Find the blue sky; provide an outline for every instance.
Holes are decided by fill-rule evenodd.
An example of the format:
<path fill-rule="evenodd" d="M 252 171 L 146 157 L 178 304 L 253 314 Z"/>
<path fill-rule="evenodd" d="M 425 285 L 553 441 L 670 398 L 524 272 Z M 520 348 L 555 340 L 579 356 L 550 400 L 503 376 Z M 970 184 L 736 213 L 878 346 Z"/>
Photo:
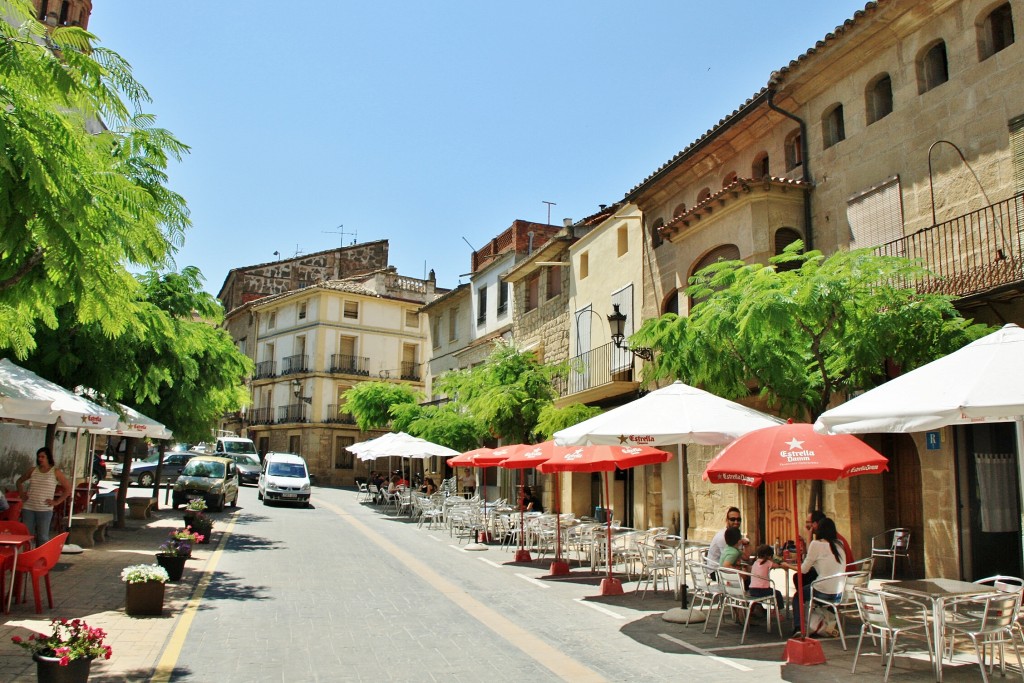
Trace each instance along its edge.
<path fill-rule="evenodd" d="M 209 3 L 196 0 L 95 0 L 89 28 L 108 47 L 125 57 L 154 100 L 145 109 L 193 150 L 171 169 L 171 186 L 188 200 L 194 225 L 176 259 L 178 267 L 197 265 L 205 275 L 207 290 L 217 293 L 229 269 L 312 252 L 353 242 L 389 239 L 391 263 L 404 275 L 419 277 L 434 268 L 440 286 L 455 286 L 470 268 L 470 243 L 478 249 L 517 219 L 546 222 L 551 201 L 551 223 L 581 218 L 616 200 L 765 85 L 771 72 L 788 63 L 864 6 L 864 0 L 778 0 L 774 2 L 691 0 L 624 2 L 590 0 L 494 2 L 463 0 L 288 3 L 253 0 L 243 3 Z"/>

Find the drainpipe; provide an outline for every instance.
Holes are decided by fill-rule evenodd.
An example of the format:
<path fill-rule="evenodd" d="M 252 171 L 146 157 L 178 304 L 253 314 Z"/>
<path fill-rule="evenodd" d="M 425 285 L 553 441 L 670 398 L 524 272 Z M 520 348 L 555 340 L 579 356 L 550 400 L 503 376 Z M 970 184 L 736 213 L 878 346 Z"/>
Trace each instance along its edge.
<path fill-rule="evenodd" d="M 529 239 L 528 242 L 528 255 L 532 254 L 534 237 L 536 232 L 530 230 L 527 234 Z"/>
<path fill-rule="evenodd" d="M 792 113 L 782 109 L 775 104 L 774 99 L 776 92 L 774 86 L 776 73 L 772 77 L 769 83 L 767 103 L 770 109 L 784 116 L 797 122 L 800 128 L 803 180 L 807 185 L 804 196 L 804 217 L 806 229 L 805 240 L 805 248 L 808 252 L 814 248 L 811 199 L 811 177 L 809 163 L 809 143 L 807 126 L 804 120 Z"/>

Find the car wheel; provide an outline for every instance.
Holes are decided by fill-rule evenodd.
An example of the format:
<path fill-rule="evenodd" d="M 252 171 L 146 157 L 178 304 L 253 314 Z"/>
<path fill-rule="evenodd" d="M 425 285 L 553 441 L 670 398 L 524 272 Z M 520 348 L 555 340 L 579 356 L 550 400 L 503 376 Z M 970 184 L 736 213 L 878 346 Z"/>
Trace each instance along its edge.
<path fill-rule="evenodd" d="M 154 478 L 152 474 L 148 472 L 144 472 L 138 476 L 138 482 L 139 486 L 143 487 L 147 487 L 152 486 Z"/>
<path fill-rule="evenodd" d="M 257 496 L 259 501 L 265 500 L 262 492 L 258 490 Z"/>
<path fill-rule="evenodd" d="M 268 506 L 269 505 L 269 501 L 268 499 L 264 497 L 260 497 L 264 506 Z"/>
<path fill-rule="evenodd" d="M 229 505 L 233 508 L 237 507 L 238 495 L 237 491 L 234 497 L 230 502 Z"/>
<path fill-rule="evenodd" d="M 225 496 L 222 494 L 218 499 L 216 505 L 212 506 L 215 511 L 223 511 L 225 506 Z"/>

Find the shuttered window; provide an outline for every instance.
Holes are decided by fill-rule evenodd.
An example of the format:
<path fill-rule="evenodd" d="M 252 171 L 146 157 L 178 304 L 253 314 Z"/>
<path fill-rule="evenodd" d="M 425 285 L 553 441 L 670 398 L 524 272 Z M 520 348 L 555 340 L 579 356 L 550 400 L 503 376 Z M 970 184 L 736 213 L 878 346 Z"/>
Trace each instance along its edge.
<path fill-rule="evenodd" d="M 1024 114 L 1009 121 L 1009 133 L 1012 158 L 1012 166 L 1015 189 L 1015 193 L 1024 192 Z"/>
<path fill-rule="evenodd" d="M 898 176 L 893 176 L 847 199 L 847 219 L 851 234 L 850 249 L 878 246 L 903 237 L 903 217 L 900 185 Z"/>

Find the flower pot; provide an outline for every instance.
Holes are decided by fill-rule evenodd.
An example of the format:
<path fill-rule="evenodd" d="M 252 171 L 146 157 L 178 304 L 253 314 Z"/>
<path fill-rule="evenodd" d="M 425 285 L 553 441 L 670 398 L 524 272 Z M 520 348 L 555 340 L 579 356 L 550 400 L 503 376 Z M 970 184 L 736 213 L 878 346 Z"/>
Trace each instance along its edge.
<path fill-rule="evenodd" d="M 141 583 L 126 583 L 126 590 L 125 611 L 128 616 L 158 616 L 162 615 L 165 586 L 162 581 L 149 581 Z"/>
<path fill-rule="evenodd" d="M 180 581 L 182 577 L 184 568 L 188 557 L 183 555 L 156 554 L 157 563 L 167 571 L 169 576 L 169 580 L 173 582 Z"/>
<path fill-rule="evenodd" d="M 84 683 L 89 680 L 92 659 L 82 658 L 71 660 L 67 666 L 60 666 L 60 658 L 46 656 L 38 654 L 33 654 L 33 658 L 37 664 L 37 680 L 41 683 Z"/>

